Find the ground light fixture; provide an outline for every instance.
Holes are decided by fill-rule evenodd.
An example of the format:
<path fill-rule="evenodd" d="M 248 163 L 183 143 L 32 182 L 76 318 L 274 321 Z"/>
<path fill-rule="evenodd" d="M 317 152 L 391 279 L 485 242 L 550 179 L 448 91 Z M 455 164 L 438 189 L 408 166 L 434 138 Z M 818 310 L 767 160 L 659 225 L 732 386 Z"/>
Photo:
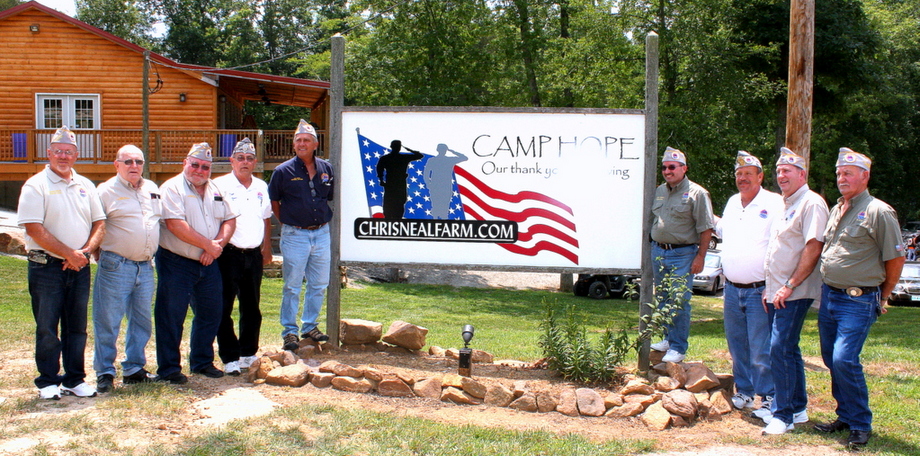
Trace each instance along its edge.
<path fill-rule="evenodd" d="M 459 354 L 458 371 L 459 375 L 466 377 L 471 377 L 472 355 L 472 349 L 468 346 L 474 335 L 474 327 L 468 324 L 463 326 L 462 333 L 462 337 L 464 341 L 464 348 L 459 350 Z"/>

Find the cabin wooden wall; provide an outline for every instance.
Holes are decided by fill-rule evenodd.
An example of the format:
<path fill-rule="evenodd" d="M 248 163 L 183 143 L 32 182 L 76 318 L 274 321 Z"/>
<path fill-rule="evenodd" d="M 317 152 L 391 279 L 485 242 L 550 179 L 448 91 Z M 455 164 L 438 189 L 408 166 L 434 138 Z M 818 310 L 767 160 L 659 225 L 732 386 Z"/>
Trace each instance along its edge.
<path fill-rule="evenodd" d="M 101 112 L 99 129 L 142 129 L 143 54 L 39 11 L 28 10 L 0 21 L 0 124 L 0 128 L 35 128 L 35 95 L 39 93 L 87 93 L 100 95 Z M 186 129 L 217 129 L 217 88 L 198 79 L 196 75 L 152 63 L 148 81 L 151 88 L 155 86 L 158 72 L 164 86 L 150 97 L 150 128 L 167 130 Z M 39 24 L 39 33 L 29 31 L 32 24 Z M 186 102 L 180 102 L 179 93 L 186 93 Z"/>

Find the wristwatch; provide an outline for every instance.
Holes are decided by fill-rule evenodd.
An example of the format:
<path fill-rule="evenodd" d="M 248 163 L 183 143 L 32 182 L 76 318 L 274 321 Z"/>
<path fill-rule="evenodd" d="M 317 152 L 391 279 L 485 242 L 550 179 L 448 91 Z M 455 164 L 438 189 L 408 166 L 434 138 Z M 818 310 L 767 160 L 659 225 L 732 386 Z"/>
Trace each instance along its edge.
<path fill-rule="evenodd" d="M 784 284 L 785 287 L 791 290 L 793 290 L 797 287 L 792 286 L 789 280 L 787 280 Z"/>

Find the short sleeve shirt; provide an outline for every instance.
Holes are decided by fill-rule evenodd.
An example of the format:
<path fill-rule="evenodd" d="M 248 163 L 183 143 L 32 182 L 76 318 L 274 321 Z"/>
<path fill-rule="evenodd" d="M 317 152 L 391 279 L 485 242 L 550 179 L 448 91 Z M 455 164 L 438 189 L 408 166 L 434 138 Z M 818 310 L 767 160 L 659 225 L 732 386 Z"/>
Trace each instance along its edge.
<path fill-rule="evenodd" d="M 249 249 L 262 247 L 265 231 L 265 220 L 273 216 L 268 194 L 267 184 L 263 180 L 254 177 L 248 188 L 241 183 L 232 172 L 214 179 L 214 183 L 221 188 L 224 194 L 239 211 L 240 215 L 236 220 L 236 228 L 229 243 L 241 249 Z"/>
<path fill-rule="evenodd" d="M 300 158 L 295 156 L 281 164 L 273 171 L 268 188 L 271 201 L 280 201 L 279 221 L 287 225 L 303 227 L 319 225 L 329 222 L 332 218 L 332 209 L 329 204 L 333 197 L 334 191 L 334 176 L 332 167 L 326 160 L 315 158 L 316 173 L 311 180 L 304 163 Z"/>
<path fill-rule="evenodd" d="M 716 227 L 721 239 L 721 255 L 724 274 L 729 281 L 741 284 L 747 284 L 766 280 L 764 263 L 770 238 L 770 229 L 775 219 L 782 216 L 784 205 L 782 196 L 761 188 L 747 206 L 742 205 L 740 194 L 735 194 L 729 199 L 723 214 Z"/>
<path fill-rule="evenodd" d="M 825 235 L 827 240 L 822 253 L 821 262 L 821 273 L 827 285 L 838 288 L 844 288 L 852 286 L 870 287 L 880 285 L 885 279 L 885 262 L 906 255 L 902 241 L 896 211 L 886 203 L 871 196 L 867 190 L 853 198 L 846 213 L 839 213 L 844 199 L 839 199 L 831 214 Z"/>
<path fill-rule="evenodd" d="M 93 222 L 105 219 L 105 215 L 94 184 L 88 179 L 79 175 L 74 169 L 69 181 L 56 174 L 46 165 L 45 169 L 28 179 L 22 189 L 19 200 L 18 213 L 18 224 L 39 223 L 60 242 L 74 250 L 82 248 L 88 241 Z M 30 251 L 44 249 L 26 233 L 26 249 Z M 50 252 L 45 253 L 56 256 Z"/>
<path fill-rule="evenodd" d="M 828 206 L 822 197 L 809 189 L 806 183 L 789 197 L 784 199 L 784 213 L 775 220 L 771 229 L 771 236 L 765 261 L 766 275 L 766 283 L 765 296 L 772 297 L 794 273 L 806 244 L 813 239 L 824 243 L 824 231 L 828 218 Z M 817 266 L 802 283 L 795 288 L 787 300 L 810 299 L 820 299 L 821 278 Z"/>
<path fill-rule="evenodd" d="M 239 214 L 223 194 L 218 186 L 214 184 L 213 180 L 208 180 L 204 197 L 200 196 L 193 186 L 188 182 L 182 173 L 164 182 L 161 188 L 163 213 L 161 223 L 160 246 L 189 259 L 198 260 L 203 252 L 201 248 L 187 243 L 181 240 L 166 228 L 164 220 L 173 219 L 185 220 L 192 229 L 208 239 L 214 239 L 218 233 L 222 222 L 236 218 Z"/>
<path fill-rule="evenodd" d="M 129 260 L 136 261 L 150 261 L 158 248 L 160 233 L 160 220 L 162 212 L 159 189 L 156 184 L 149 180 L 143 179 L 138 187 L 134 187 L 127 181 L 117 175 L 99 185 L 97 189 L 106 214 L 105 234 L 100 246 L 102 250 L 113 252 Z"/>
<path fill-rule="evenodd" d="M 710 195 L 707 190 L 685 178 L 673 188 L 668 188 L 667 183 L 660 185 L 656 190 L 650 216 L 651 222 L 651 239 L 659 243 L 676 244 L 698 244 L 700 240 L 700 233 L 715 227 Z"/>

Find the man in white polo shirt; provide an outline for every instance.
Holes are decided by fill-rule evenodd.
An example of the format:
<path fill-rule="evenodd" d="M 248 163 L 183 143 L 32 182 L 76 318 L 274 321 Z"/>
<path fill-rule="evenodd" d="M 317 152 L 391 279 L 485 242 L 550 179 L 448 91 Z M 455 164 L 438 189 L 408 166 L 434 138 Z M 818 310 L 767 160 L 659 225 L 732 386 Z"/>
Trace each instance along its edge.
<path fill-rule="evenodd" d="M 41 399 L 59 399 L 62 393 L 85 397 L 96 396 L 96 389 L 85 383 L 84 354 L 87 336 L 86 330 L 90 281 L 89 255 L 98 248 L 103 235 L 105 215 L 94 185 L 90 180 L 77 174 L 73 167 L 79 155 L 76 136 L 64 125 L 53 134 L 47 152 L 49 163 L 44 170 L 27 180 L 21 191 L 18 209 L 18 222 L 25 230 L 28 255 L 28 279 L 33 313 L 36 324 L 35 359 L 39 375 L 35 380 Z M 64 376 L 58 375 L 63 364 Z"/>
<path fill-rule="evenodd" d="M 736 393 L 732 398 L 733 406 L 739 410 L 753 406 L 755 395 L 759 395 L 764 403 L 774 396 L 774 385 L 770 367 L 770 348 L 773 308 L 763 305 L 763 295 L 765 287 L 765 269 L 764 262 L 770 238 L 770 229 L 774 220 L 782 215 L 784 206 L 782 196 L 762 188 L 764 174 L 760 160 L 745 151 L 738 151 L 735 163 L 735 182 L 739 192 L 729 199 L 716 229 L 721 239 L 721 254 L 723 269 L 727 282 L 724 292 L 724 327 L 729 350 L 731 354 Z"/>
<path fill-rule="evenodd" d="M 152 326 L 151 308 L 154 289 L 153 257 L 158 248 L 160 233 L 161 201 L 158 186 L 151 181 L 143 178 L 144 153 L 135 145 L 125 145 L 117 152 L 114 163 L 117 175 L 99 185 L 97 189 L 106 214 L 105 231 L 97 263 L 96 282 L 93 293 L 93 321 L 95 340 L 94 368 L 97 376 L 97 392 L 106 393 L 113 389 L 116 372 L 117 340 L 123 319 L 127 317 L 125 340 L 125 358 L 122 364 L 123 384 L 140 383 L 153 380 L 145 369 L 146 361 L 145 347 L 151 336 Z"/>
<path fill-rule="evenodd" d="M 243 138 L 235 147 L 230 158 L 232 172 L 213 180 L 220 187 L 227 198 L 238 208 L 240 215 L 236 220 L 236 230 L 218 259 L 223 285 L 223 314 L 217 337 L 220 358 L 224 364 L 224 372 L 229 375 L 239 375 L 242 368 L 248 368 L 255 359 L 259 346 L 260 330 L 262 318 L 259 306 L 263 271 L 263 266 L 272 260 L 270 219 L 272 214 L 267 185 L 262 179 L 252 177 L 257 161 L 256 150 L 249 138 Z M 239 337 L 235 334 L 232 316 L 234 301 L 239 298 Z"/>

